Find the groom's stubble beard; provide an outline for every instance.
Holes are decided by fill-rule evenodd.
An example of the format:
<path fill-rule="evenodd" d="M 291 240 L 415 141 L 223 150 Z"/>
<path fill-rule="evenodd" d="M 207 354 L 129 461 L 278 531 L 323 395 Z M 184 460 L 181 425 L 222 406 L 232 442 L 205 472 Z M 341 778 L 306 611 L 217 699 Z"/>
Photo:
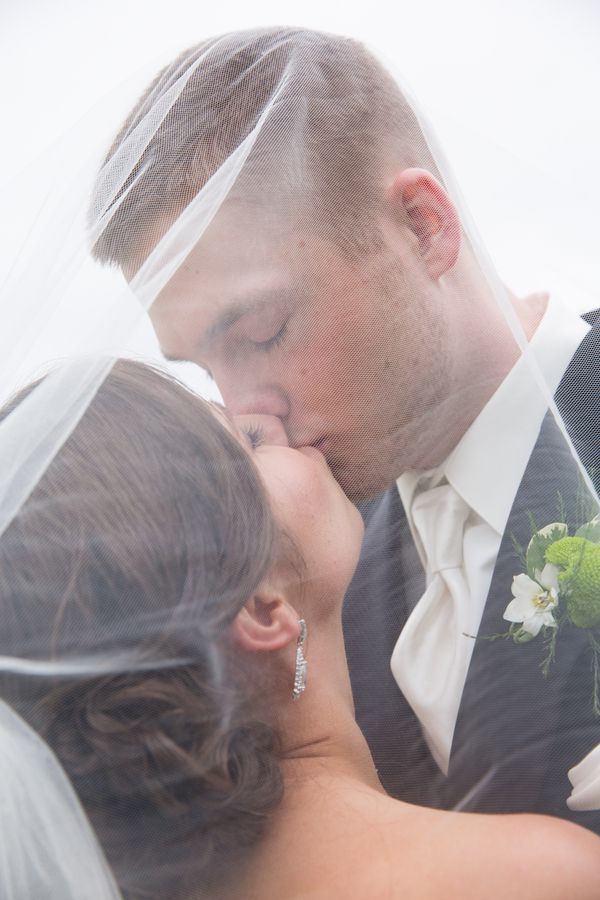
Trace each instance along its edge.
<path fill-rule="evenodd" d="M 365 433 L 340 436 L 328 455 L 328 462 L 334 475 L 349 498 L 355 502 L 367 500 L 384 491 L 406 470 L 431 468 L 443 461 L 467 427 L 460 414 L 461 399 L 453 381 L 452 355 L 444 309 L 438 307 L 433 297 L 418 293 L 405 276 L 395 266 L 381 273 L 379 315 L 387 333 L 381 345 L 375 382 L 376 389 L 372 398 L 363 397 Z"/>

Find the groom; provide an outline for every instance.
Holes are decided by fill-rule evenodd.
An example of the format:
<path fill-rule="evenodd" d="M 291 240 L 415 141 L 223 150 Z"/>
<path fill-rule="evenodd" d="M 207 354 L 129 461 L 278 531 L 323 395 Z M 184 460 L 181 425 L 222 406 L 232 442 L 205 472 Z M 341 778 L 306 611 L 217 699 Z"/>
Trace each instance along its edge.
<path fill-rule="evenodd" d="M 211 372 L 232 412 L 260 419 L 295 446 L 310 444 L 322 450 L 342 488 L 362 506 L 367 528 L 361 562 L 345 604 L 344 625 L 357 714 L 387 791 L 403 799 L 448 808 L 483 811 L 535 811 L 567 816 L 600 832 L 600 813 L 569 810 L 569 772 L 600 740 L 600 719 L 593 714 L 588 633 L 572 626 L 563 628 L 547 678 L 541 672 L 552 627 L 526 642 L 484 639 L 510 628 L 503 616 L 512 598 L 513 578 L 525 572 L 516 547 L 527 547 L 532 532 L 560 519 L 573 527 L 582 521 L 582 477 L 546 400 L 553 394 L 580 457 L 592 475 L 600 465 L 599 327 L 542 293 L 521 300 L 506 291 L 502 310 L 410 106 L 388 74 L 359 44 L 294 28 L 229 35 L 189 53 L 196 70 L 142 156 L 113 217 L 94 247 L 97 258 L 120 265 L 131 279 L 174 220 L 267 111 L 256 145 L 212 224 L 155 300 L 150 315 L 166 356 L 195 362 Z M 554 599 L 547 571 L 537 584 L 530 620 L 514 621 L 531 635 Z M 548 390 L 542 394 L 507 324 L 507 311 L 521 328 Z M 151 102 L 150 92 L 138 105 L 108 155 L 113 158 Z M 161 76 L 166 88 L 189 65 L 183 56 Z"/>

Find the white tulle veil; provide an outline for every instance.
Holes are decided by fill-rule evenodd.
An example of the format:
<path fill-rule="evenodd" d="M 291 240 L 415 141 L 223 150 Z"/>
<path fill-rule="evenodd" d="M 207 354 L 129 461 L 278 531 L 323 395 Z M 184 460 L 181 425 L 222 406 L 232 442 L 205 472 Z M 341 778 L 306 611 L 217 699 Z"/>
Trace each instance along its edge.
<path fill-rule="evenodd" d="M 77 172 L 61 173 L 4 287 L 2 296 L 3 324 L 0 334 L 0 385 L 3 401 L 41 374 L 48 373 L 0 423 L 0 541 L 10 533 L 48 469 L 86 414 L 118 357 L 137 355 L 154 340 L 148 320 L 149 309 L 207 235 L 214 234 L 224 215 L 238 217 L 250 240 L 263 228 L 312 230 L 352 261 L 374 252 L 361 215 L 395 167 L 410 164 L 432 170 L 454 203 L 477 276 L 522 355 L 530 385 L 555 423 L 561 452 L 573 460 L 592 519 L 596 497 L 592 458 L 581 460 L 543 372 L 525 336 L 511 298 L 480 238 L 434 133 L 405 87 L 397 88 L 402 101 L 395 108 L 388 95 L 398 74 L 383 74 L 386 90 L 370 98 L 368 84 L 378 65 L 354 42 L 306 31 L 282 28 L 225 35 L 205 41 L 185 52 L 156 79 L 110 149 L 110 134 L 102 146 L 93 146 Z M 0 780 L 3 840 L 2 880 L 5 897 L 118 897 L 102 851 L 55 757 L 18 717 L 2 705 L 3 776 Z M 13 677 L 83 677 L 136 665 L 135 656 L 123 662 L 132 645 L 96 646 L 89 636 L 63 653 L 35 637 L 49 632 L 35 627 L 37 611 L 24 596 L 21 614 L 33 622 L 27 643 L 0 647 L 0 669 Z M 140 614 L 136 629 L 142 644 L 158 638 L 163 621 Z M 69 322 L 79 322 L 76 348 L 69 340 Z M 195 382 L 206 394 L 214 390 L 202 372 Z M 356 119 L 344 121 L 345 106 L 356 107 Z M 295 268 L 296 288 L 304 288 L 303 275 Z M 344 171 L 343 204 L 339 204 L 340 178 Z M 286 253 L 275 241 L 273 253 Z M 482 361 L 481 381 L 489 376 Z"/>

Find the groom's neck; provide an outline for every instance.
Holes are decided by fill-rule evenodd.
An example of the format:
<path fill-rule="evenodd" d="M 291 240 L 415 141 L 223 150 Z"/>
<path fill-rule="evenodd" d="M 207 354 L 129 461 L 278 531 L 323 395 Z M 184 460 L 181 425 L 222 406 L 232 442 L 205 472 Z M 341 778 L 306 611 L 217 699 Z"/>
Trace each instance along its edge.
<path fill-rule="evenodd" d="M 443 464 L 507 376 L 521 355 L 521 347 L 504 313 L 497 305 L 497 300 L 488 299 L 488 303 L 494 303 L 495 325 L 484 319 L 480 326 L 480 341 L 469 338 L 470 348 L 459 354 L 460 360 L 459 370 L 451 380 L 452 387 L 448 395 L 435 406 L 430 415 L 424 413 L 423 419 L 417 422 L 412 440 L 418 451 L 414 464 L 408 467 L 422 471 L 438 467 Z M 520 299 L 507 291 L 507 297 L 515 312 L 514 327 L 522 329 L 522 334 L 527 342 L 531 341 L 545 313 L 549 299 L 547 293 L 538 293 Z M 426 433 L 427 439 L 423 440 L 422 433 Z"/>

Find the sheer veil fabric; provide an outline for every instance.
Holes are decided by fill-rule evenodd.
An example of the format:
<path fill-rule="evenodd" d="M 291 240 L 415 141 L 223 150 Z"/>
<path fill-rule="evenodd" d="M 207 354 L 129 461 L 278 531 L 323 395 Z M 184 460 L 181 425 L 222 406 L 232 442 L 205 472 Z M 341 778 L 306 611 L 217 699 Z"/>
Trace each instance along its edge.
<path fill-rule="evenodd" d="M 282 417 L 292 444 L 315 443 L 322 448 L 348 496 L 368 504 L 407 471 L 431 477 L 519 358 L 520 390 L 535 409 L 532 444 L 543 427 L 553 433 L 544 453 L 546 479 L 536 485 L 532 502 L 544 496 L 545 510 L 534 524 L 538 530 L 567 516 L 570 536 L 597 516 L 595 421 L 559 409 L 558 383 L 529 339 L 539 319 L 529 319 L 494 269 L 432 130 L 402 83 L 357 42 L 301 29 L 279 28 L 219 35 L 184 52 L 154 80 L 99 165 L 95 160 L 61 184 L 3 290 L 0 365 L 3 398 L 44 374 L 0 423 L 0 541 L 17 567 L 35 548 L 13 540 L 34 505 L 41 503 L 50 523 L 61 514 L 61 496 L 45 493 L 44 478 L 83 421 L 120 356 L 130 355 L 150 316 L 165 354 L 194 362 L 211 373 L 227 404 L 238 412 L 268 412 Z M 39 606 L 39 585 L 23 590 L 17 614 L 28 627 L 15 629 L 10 609 L 0 615 L 0 675 L 5 686 L 24 680 L 33 686 L 13 711 L 2 703 L 2 795 L 3 897 L 76 897 L 81 883 L 91 899 L 134 895 L 140 857 L 135 820 L 120 859 L 131 859 L 131 873 L 112 879 L 110 853 L 95 836 L 61 766 L 68 763 L 34 732 L 39 684 L 48 678 L 83 691 L 90 680 L 179 666 L 194 659 L 194 647 L 184 640 L 159 654 L 166 616 L 130 608 L 122 629 L 106 624 L 59 640 L 47 621 L 61 615 L 72 573 L 65 572 L 63 584 L 48 581 L 48 602 Z M 143 856 L 146 890 L 173 866 L 174 851 L 167 841 L 163 855 Z M 65 311 L 76 307 L 88 326 L 74 353 L 65 352 Z M 590 340 L 579 359 L 581 392 L 594 363 L 598 343 Z M 180 637 L 197 626 L 194 603 L 182 603 L 177 628 Z M 324 313 L 316 328 L 309 315 L 320 297 L 335 297 L 335 314 Z M 399 383 L 407 402 L 388 433 L 377 421 L 388 422 Z M 440 226 L 429 233 L 418 203 L 422 189 Z M 386 314 L 398 324 L 385 345 L 373 341 Z M 392 375 L 384 356 L 403 346 L 404 372 Z M 113 791 L 94 821 L 122 815 Z M 504 590 L 509 604 L 512 576 L 524 571 L 517 555 Z M 377 305 L 370 316 L 356 298 L 377 295 Z M 531 523 L 526 504 L 519 541 L 527 543 Z M 469 784 L 450 806 L 469 808 Z M 82 495 L 68 494 L 73 523 Z M 344 418 L 351 390 L 362 402 Z M 408 186 L 396 177 L 407 169 L 418 173 Z M 396 231 L 400 201 L 407 217 Z M 492 632 L 510 627 L 500 616 Z M 493 473 L 502 494 L 503 472 Z M 361 434 L 363 412 L 371 433 Z M 7 686 L 2 695 L 9 705 L 13 695 Z M 120 484 L 106 485 L 118 497 Z M 329 339 L 340 331 L 340 347 Z"/>
<path fill-rule="evenodd" d="M 90 896 L 115 900 L 121 896 L 87 819 L 64 771 L 45 742 L 6 704 L 0 705 L 2 769 L 2 892 L 5 897 L 31 897 L 42 896 L 59 900 L 81 897 L 82 885 L 87 886 Z"/>

